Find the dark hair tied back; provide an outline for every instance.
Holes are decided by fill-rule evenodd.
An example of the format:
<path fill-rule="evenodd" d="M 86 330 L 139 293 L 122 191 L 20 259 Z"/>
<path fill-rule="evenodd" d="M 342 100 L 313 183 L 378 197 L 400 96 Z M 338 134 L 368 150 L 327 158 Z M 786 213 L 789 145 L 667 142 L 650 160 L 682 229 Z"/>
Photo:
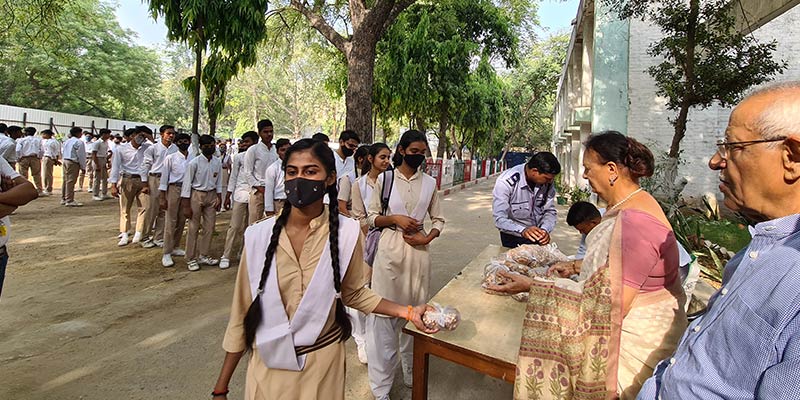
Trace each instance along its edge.
<path fill-rule="evenodd" d="M 396 169 L 402 165 L 404 156 L 399 152 L 399 148 L 407 149 L 412 143 L 417 142 L 423 142 L 427 147 L 428 145 L 427 138 L 425 134 L 419 131 L 412 129 L 404 132 L 399 141 L 392 159 L 392 162 Z"/>
<path fill-rule="evenodd" d="M 624 166 L 628 169 L 632 179 L 637 180 L 642 177 L 648 177 L 653 175 L 655 163 L 653 154 L 649 149 L 637 140 L 615 131 L 605 131 L 600 133 L 591 135 L 585 144 L 587 149 L 590 149 L 597 153 L 604 162 L 613 162 L 619 165 Z"/>

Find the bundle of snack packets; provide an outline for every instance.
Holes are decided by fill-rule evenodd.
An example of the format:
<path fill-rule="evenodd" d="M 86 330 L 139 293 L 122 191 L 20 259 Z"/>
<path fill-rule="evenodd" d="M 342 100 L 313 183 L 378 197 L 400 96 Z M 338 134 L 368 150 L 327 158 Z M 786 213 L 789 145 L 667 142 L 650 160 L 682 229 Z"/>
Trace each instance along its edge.
<path fill-rule="evenodd" d="M 515 273 L 529 277 L 554 278 L 548 271 L 553 264 L 570 260 L 567 256 L 560 251 L 554 242 L 545 246 L 537 245 L 522 245 L 510 250 L 491 259 L 484 269 L 484 279 L 481 286 L 486 293 L 498 295 L 508 295 L 488 289 L 489 285 L 499 285 L 505 283 L 505 279 L 498 272 Z M 529 293 L 524 292 L 510 296 L 518 301 L 527 302 Z"/>

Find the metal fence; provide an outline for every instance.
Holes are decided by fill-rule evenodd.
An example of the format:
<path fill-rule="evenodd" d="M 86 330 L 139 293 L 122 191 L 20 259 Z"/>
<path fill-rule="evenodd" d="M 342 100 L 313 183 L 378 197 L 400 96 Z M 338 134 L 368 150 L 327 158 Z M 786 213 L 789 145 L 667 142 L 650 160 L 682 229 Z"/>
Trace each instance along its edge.
<path fill-rule="evenodd" d="M 0 105 L 0 122 L 10 125 L 18 125 L 24 127 L 34 126 L 38 131 L 49 129 L 58 135 L 66 136 L 70 128 L 77 126 L 94 133 L 103 128 L 111 129 L 112 134 L 121 133 L 126 129 L 141 125 L 145 125 L 156 131 L 160 124 L 120 120 L 92 116 L 71 114 L 5 105 Z"/>

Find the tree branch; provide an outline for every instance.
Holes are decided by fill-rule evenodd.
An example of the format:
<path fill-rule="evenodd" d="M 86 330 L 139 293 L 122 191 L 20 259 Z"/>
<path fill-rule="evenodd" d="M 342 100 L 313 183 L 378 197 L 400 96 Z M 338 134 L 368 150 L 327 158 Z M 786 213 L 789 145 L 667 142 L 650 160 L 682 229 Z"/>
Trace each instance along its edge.
<path fill-rule="evenodd" d="M 396 2 L 389 13 L 389 14 L 385 21 L 384 21 L 381 33 L 385 32 L 393 23 L 399 15 L 402 12 L 410 6 L 416 1 L 414 0 L 402 0 Z"/>
<path fill-rule="evenodd" d="M 298 0 L 291 0 L 290 4 L 303 15 L 304 15 L 311 25 L 313 27 L 318 31 L 332 44 L 340 51 L 347 56 L 349 52 L 349 41 L 341 35 L 317 12 L 307 7 L 306 3 Z"/>

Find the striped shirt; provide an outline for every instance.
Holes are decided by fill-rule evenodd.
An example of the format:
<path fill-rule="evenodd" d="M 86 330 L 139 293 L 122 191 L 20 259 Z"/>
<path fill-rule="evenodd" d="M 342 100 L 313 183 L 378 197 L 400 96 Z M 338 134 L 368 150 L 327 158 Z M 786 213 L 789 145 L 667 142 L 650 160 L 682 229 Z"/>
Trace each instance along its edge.
<path fill-rule="evenodd" d="M 800 395 L 800 213 L 757 224 L 751 231 L 754 236 L 748 247 L 738 253 L 726 266 L 723 277 L 723 287 L 711 297 L 707 312 L 689 326 L 672 358 L 661 362 L 650 379 L 646 381 L 637 399 L 797 399 Z"/>

